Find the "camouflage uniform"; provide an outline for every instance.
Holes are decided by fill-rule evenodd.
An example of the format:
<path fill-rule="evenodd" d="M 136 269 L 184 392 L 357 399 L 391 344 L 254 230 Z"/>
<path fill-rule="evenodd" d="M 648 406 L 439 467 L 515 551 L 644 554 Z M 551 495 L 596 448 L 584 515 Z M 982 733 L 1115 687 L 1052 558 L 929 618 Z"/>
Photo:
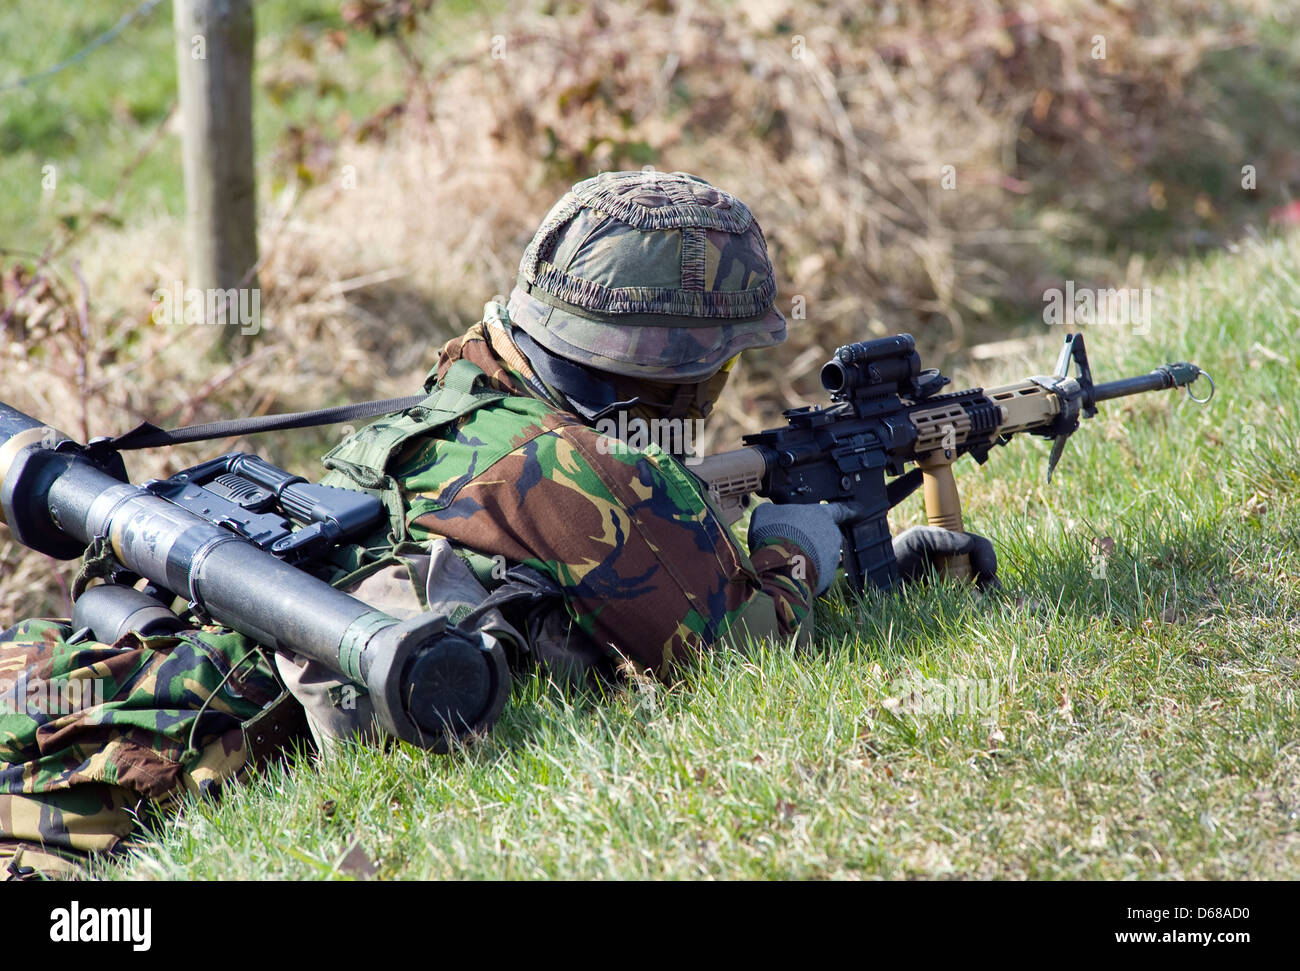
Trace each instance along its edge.
<path fill-rule="evenodd" d="M 512 394 L 497 407 L 482 408 L 446 434 L 415 438 L 389 467 L 402 488 L 408 537 L 421 545 L 440 537 L 483 556 L 532 567 L 557 584 L 574 627 L 612 657 L 626 658 L 660 675 L 696 647 L 710 647 L 743 620 L 755 636 L 792 634 L 809 611 L 809 579 L 794 576 L 795 549 L 775 539 L 747 556 L 710 506 L 703 486 L 678 462 L 654 446 L 640 452 L 608 438 L 536 394 L 537 378 L 510 338 L 504 307 L 489 303 L 484 320 L 442 348 L 434 374 L 441 377 L 456 360 L 469 360 L 483 370 L 489 386 Z M 347 442 L 324 460 L 336 470 L 322 482 L 357 487 L 344 471 L 352 444 Z M 383 420 L 357 434 L 355 443 L 364 448 L 367 433 L 383 431 Z"/>
<path fill-rule="evenodd" d="M 67 624 L 33 619 L 0 634 L 0 681 L 13 685 L 0 701 L 0 881 L 27 865 L 46 873 L 74 871 L 76 852 L 111 852 L 134 829 L 137 814 L 151 804 L 166 805 L 186 793 L 209 795 L 223 782 L 244 773 L 254 760 L 255 727 L 247 736 L 242 726 L 257 723 L 282 693 L 268 658 L 244 637 L 213 626 L 168 637 L 143 638 L 131 633 L 111 645 L 85 641 L 75 644 Z M 88 697 L 68 691 L 69 684 L 85 685 Z M 60 854 L 68 854 L 68 867 L 59 867 Z"/>
<path fill-rule="evenodd" d="M 338 552 L 327 579 L 396 615 L 433 607 L 455 615 L 442 587 L 498 586 L 501 565 L 525 568 L 548 609 L 528 617 L 506 604 L 495 622 L 520 653 L 530 650 L 542 663 L 610 668 L 623 661 L 663 676 L 676 663 L 731 636 L 792 636 L 809 612 L 816 578 L 802 575 L 800 549 L 776 537 L 745 553 L 686 467 L 658 448 L 633 449 L 597 431 L 581 398 L 558 389 L 530 363 L 553 355 L 592 366 L 611 377 L 645 383 L 641 407 L 702 416 L 725 381 L 722 364 L 747 347 L 772 345 L 784 336 L 784 321 L 773 305 L 775 286 L 759 227 L 740 201 L 691 176 L 626 173 L 580 182 L 550 213 L 525 254 L 509 307 L 490 302 L 482 321 L 441 349 L 426 391 L 469 361 L 499 398 L 448 423 L 420 408 L 378 420 L 326 455 L 326 484 L 369 488 L 387 497 L 392 515 L 388 530 Z M 103 705 L 55 719 L 20 711 L 0 716 L 0 836 L 74 850 L 109 850 L 130 831 L 130 806 L 208 790 L 244 771 L 253 759 L 244 724 L 282 694 L 272 664 L 246 639 L 218 627 L 150 640 L 128 635 L 113 645 L 71 642 L 68 626 L 33 620 L 0 636 L 0 674 L 25 672 L 28 682 L 106 676 L 110 687 Z M 320 741 L 369 727 L 365 698 L 343 704 L 345 683 L 303 659 L 281 656 L 274 667 L 304 703 Z M 465 566 L 447 562 L 448 543 L 465 556 Z"/>

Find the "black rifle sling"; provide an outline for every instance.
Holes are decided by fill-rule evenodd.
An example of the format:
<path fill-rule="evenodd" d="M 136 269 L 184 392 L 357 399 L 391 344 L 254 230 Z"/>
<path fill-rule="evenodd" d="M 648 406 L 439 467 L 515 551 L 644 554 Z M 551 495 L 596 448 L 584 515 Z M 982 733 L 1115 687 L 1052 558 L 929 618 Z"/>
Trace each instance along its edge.
<path fill-rule="evenodd" d="M 89 448 L 102 454 L 122 451 L 174 445 L 254 434 L 263 432 L 319 426 L 402 411 L 423 402 L 427 395 L 419 395 L 378 400 L 311 411 L 228 420 L 193 425 L 171 430 L 164 430 L 146 421 L 130 431 L 113 439 L 101 438 L 89 443 Z"/>

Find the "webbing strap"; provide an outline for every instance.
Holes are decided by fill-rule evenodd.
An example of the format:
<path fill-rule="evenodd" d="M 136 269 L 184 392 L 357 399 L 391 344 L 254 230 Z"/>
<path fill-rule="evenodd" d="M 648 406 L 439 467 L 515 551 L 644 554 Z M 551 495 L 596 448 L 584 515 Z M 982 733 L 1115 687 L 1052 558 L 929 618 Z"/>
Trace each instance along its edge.
<path fill-rule="evenodd" d="M 449 367 L 441 384 L 443 388 L 466 395 L 473 394 L 477 380 L 485 375 L 479 367 L 468 360 L 462 358 L 452 363 Z"/>
<path fill-rule="evenodd" d="M 492 391 L 475 391 L 476 382 L 484 376 L 482 370 L 467 359 L 459 359 L 450 366 L 436 390 L 422 401 L 420 408 L 425 412 L 421 420 L 422 425 L 433 427 L 455 420 L 488 403 L 506 397 L 505 393 Z"/>
<path fill-rule="evenodd" d="M 377 400 L 303 412 L 216 421 L 165 430 L 147 421 L 114 439 L 100 438 L 89 443 L 88 447 L 99 454 L 167 446 L 268 432 L 320 426 L 403 411 L 422 404 L 431 411 L 429 416 L 444 421 L 464 415 L 485 403 L 507 396 L 498 392 L 475 392 L 475 384 L 484 372 L 470 361 L 461 359 L 450 366 L 439 388 L 430 395 L 417 395 Z"/>
<path fill-rule="evenodd" d="M 419 404 L 427 398 L 424 394 L 398 398 L 384 399 L 311 411 L 219 421 L 193 425 L 171 430 L 164 430 L 146 421 L 130 431 L 113 439 L 98 439 L 89 444 L 92 449 L 102 452 L 114 452 L 175 445 L 273 431 L 319 426 L 401 411 Z"/>

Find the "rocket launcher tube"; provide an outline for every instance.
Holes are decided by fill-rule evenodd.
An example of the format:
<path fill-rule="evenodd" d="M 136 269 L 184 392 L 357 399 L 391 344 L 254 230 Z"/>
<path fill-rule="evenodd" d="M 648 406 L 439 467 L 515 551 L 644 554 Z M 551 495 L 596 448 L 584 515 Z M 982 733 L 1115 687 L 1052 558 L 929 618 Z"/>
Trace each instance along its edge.
<path fill-rule="evenodd" d="M 445 618 L 427 613 L 402 622 L 287 564 L 238 535 L 164 499 L 108 474 L 75 448 L 56 450 L 43 446 L 58 436 L 32 434 L 44 425 L 0 403 L 0 505 L 4 520 L 21 543 L 55 556 L 71 559 L 97 537 L 106 537 L 118 561 L 129 570 L 189 600 L 215 620 L 268 647 L 300 653 L 369 690 L 382 727 L 391 735 L 424 747 L 445 750 L 453 736 L 488 728 L 503 706 L 510 682 L 501 645 L 483 636 L 447 627 Z"/>

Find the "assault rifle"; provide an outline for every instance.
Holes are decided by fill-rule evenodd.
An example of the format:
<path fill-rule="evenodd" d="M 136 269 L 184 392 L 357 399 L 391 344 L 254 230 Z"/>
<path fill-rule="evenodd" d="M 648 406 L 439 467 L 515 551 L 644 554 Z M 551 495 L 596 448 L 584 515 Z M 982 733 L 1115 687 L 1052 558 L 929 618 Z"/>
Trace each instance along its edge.
<path fill-rule="evenodd" d="M 429 612 L 403 622 L 333 588 L 303 567 L 339 542 L 359 537 L 386 516 L 381 501 L 371 494 L 310 483 L 249 454 L 233 453 L 186 470 L 169 479 L 131 485 L 118 452 L 83 444 L 0 402 L 0 517 L 21 544 L 63 560 L 80 556 L 93 542 L 108 547 L 117 581 L 85 591 L 74 606 L 74 627 L 84 624 L 108 642 L 129 630 L 162 634 L 184 626 L 165 604 L 181 596 L 195 616 L 210 618 L 268 647 L 305 655 L 368 690 L 381 726 L 392 736 L 443 751 L 453 738 L 488 728 L 502 711 L 510 685 L 504 652 L 495 640 L 448 625 L 447 619 Z M 156 599 L 128 584 L 146 578 Z"/>
<path fill-rule="evenodd" d="M 782 503 L 836 502 L 849 511 L 843 522 L 843 562 L 852 588 L 860 594 L 868 580 L 879 589 L 890 589 L 899 581 L 886 513 L 922 485 L 929 524 L 956 531 L 963 531 L 961 503 L 952 470 L 952 463 L 966 453 L 983 465 L 993 447 L 1006 444 L 1015 434 L 1029 433 L 1053 440 L 1047 474 L 1049 483 L 1067 441 L 1083 419 L 1095 416 L 1099 402 L 1134 394 L 1189 385 L 1204 373 L 1211 390 L 1199 403 L 1213 396 L 1213 379 L 1194 364 L 1180 362 L 1161 366 L 1144 375 L 1094 385 L 1082 334 L 1067 335 L 1054 372 L 995 388 L 938 393 L 950 381 L 936 369 L 922 369 L 912 336 L 905 334 L 840 347 L 821 371 L 820 379 L 833 404 L 785 411 L 786 426 L 744 436 L 745 448 L 704 458 L 692 469 L 706 484 L 728 520 L 737 519 L 754 494 Z M 968 556 L 950 557 L 939 566 L 948 577 L 970 577 Z"/>

